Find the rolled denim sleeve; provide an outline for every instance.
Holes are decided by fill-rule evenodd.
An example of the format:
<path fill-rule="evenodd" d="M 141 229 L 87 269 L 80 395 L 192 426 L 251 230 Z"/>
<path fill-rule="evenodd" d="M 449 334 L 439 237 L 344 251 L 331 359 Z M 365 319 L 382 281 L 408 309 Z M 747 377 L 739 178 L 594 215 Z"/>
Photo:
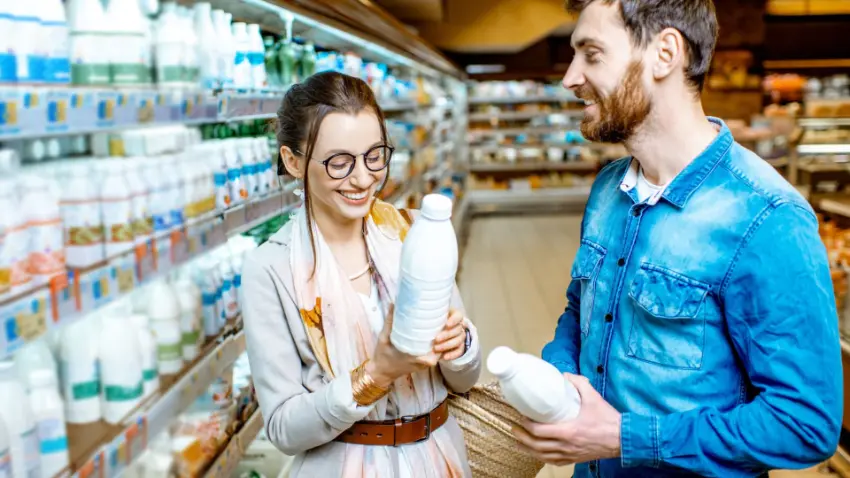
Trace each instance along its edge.
<path fill-rule="evenodd" d="M 574 374 L 579 374 L 580 328 L 580 296 L 581 286 L 579 280 L 573 280 L 567 290 L 567 305 L 557 324 L 554 340 L 547 344 L 542 351 L 542 358 L 556 367 L 561 373 L 568 372 Z"/>
<path fill-rule="evenodd" d="M 771 469 L 799 469 L 817 464 L 830 457 L 836 448 L 841 426 L 843 400 L 840 346 L 835 302 L 825 249 L 819 237 L 817 221 L 811 211 L 800 205 L 785 203 L 765 210 L 753 225 L 720 287 L 729 336 L 747 374 L 752 399 L 730 410 L 702 407 L 685 412 L 659 416 L 644 416 L 627 412 L 621 419 L 622 466 L 658 466 L 662 463 L 686 469 L 705 476 L 754 476 Z"/>

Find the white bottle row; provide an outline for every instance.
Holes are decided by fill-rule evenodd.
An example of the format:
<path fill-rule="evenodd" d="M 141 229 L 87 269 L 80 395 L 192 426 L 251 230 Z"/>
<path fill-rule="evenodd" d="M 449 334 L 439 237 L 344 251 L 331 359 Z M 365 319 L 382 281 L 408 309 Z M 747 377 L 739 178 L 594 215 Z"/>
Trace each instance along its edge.
<path fill-rule="evenodd" d="M 220 10 L 212 10 L 209 3 L 199 2 L 191 9 L 169 2 L 159 3 L 145 0 L 68 0 L 65 6 L 61 0 L 41 0 L 25 1 L 3 0 L 0 4 L 0 31 L 11 33 L 0 36 L 0 83 L 34 83 L 92 85 L 147 85 L 154 82 L 166 86 L 200 86 L 204 87 L 229 86 L 240 88 L 264 88 L 268 86 L 264 60 L 264 46 L 259 27 L 255 24 L 231 23 L 232 15 Z"/>
<path fill-rule="evenodd" d="M 65 267 L 84 268 L 93 266 L 182 227 L 194 218 L 215 211 L 223 211 L 279 189 L 279 181 L 271 166 L 271 159 L 266 138 L 243 138 L 198 142 L 198 135 L 183 126 L 125 132 L 122 149 L 131 157 L 76 158 L 21 168 L 17 173 L 0 179 L 0 210 L 7 211 L 0 219 L 0 294 L 16 294 L 35 286 L 46 284 L 52 276 L 64 273 Z M 96 153 L 102 152 L 96 137 L 93 148 Z"/>
<path fill-rule="evenodd" d="M 0 362 L 0 471 L 15 477 L 54 476 L 69 465 L 67 424 L 83 425 L 103 421 L 112 424 L 119 424 L 148 397 L 160 390 L 160 376 L 174 375 L 198 357 L 205 340 L 219 335 L 228 321 L 236 318 L 240 312 L 239 291 L 243 255 L 257 245 L 249 237 L 234 237 L 227 245 L 173 273 L 169 281 L 159 280 L 26 346 L 15 354 L 14 359 Z"/>

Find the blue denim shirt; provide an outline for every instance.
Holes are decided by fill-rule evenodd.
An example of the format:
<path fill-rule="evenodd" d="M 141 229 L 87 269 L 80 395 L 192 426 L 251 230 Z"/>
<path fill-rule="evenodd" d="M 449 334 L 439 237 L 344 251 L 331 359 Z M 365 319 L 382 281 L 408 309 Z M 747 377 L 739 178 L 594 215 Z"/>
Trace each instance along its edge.
<path fill-rule="evenodd" d="M 809 204 L 770 165 L 738 144 L 722 121 L 710 118 L 721 130 L 715 140 L 669 184 L 657 201 L 638 202 L 633 185 L 625 181 L 632 159 L 624 158 L 605 167 L 595 180 L 582 224 L 581 243 L 571 271 L 572 280 L 567 291 L 568 304 L 558 323 L 554 340 L 543 349 L 543 358 L 562 371 L 585 375 L 599 393 L 621 413 L 621 458 L 576 465 L 575 477 L 758 476 L 773 468 L 799 468 L 814 465 L 829 457 L 837 445 L 843 407 L 841 357 L 835 302 L 825 249 L 819 237 L 817 220 Z"/>

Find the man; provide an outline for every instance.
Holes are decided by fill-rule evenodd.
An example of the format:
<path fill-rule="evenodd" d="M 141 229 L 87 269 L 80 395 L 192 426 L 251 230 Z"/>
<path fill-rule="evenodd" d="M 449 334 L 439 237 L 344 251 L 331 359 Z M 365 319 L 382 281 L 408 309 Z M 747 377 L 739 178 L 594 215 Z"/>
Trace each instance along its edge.
<path fill-rule="evenodd" d="M 582 395 L 582 411 L 574 421 L 549 425 L 529 423 L 516 433 L 522 444 L 543 461 L 558 465 L 578 463 L 575 477 L 708 476 L 728 477 L 765 476 L 768 469 L 808 467 L 827 459 L 836 449 L 842 414 L 842 376 L 835 304 L 825 250 L 819 238 L 817 220 L 809 204 L 765 162 L 735 142 L 723 121 L 704 116 L 699 93 L 715 47 L 718 26 L 712 0 L 573 0 L 570 6 L 581 13 L 571 40 L 576 53 L 562 83 L 587 103 L 581 132 L 591 141 L 623 142 L 631 156 L 606 166 L 598 175 L 587 204 L 565 312 L 559 319 L 554 340 L 543 349 L 543 358 L 557 367 Z"/>

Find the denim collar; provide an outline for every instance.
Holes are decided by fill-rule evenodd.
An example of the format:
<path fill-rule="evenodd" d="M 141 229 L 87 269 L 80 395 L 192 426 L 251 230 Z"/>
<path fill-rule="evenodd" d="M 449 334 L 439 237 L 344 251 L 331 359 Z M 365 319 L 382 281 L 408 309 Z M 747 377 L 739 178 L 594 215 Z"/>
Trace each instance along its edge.
<path fill-rule="evenodd" d="M 696 191 L 708 175 L 728 152 L 734 141 L 733 136 L 727 126 L 720 118 L 708 117 L 709 121 L 719 127 L 719 132 L 712 142 L 673 179 L 665 189 L 661 197 L 678 208 L 683 208 L 692 194 Z M 627 187 L 623 190 L 628 192 L 629 188 L 627 184 L 631 178 L 630 171 L 633 175 L 636 170 L 631 163 L 629 168 L 625 171 L 621 183 Z M 630 162 L 635 162 L 633 157 Z"/>

